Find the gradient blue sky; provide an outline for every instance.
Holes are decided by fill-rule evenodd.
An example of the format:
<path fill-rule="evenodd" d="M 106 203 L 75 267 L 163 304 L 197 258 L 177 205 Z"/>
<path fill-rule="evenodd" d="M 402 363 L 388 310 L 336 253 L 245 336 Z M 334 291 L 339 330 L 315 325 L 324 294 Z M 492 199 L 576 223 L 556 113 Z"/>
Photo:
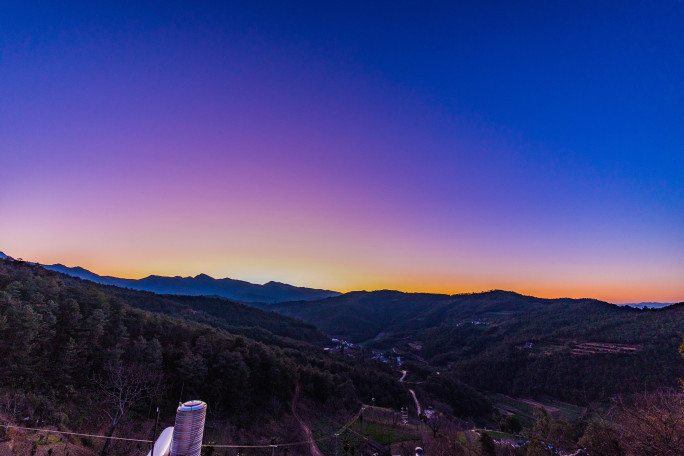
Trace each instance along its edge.
<path fill-rule="evenodd" d="M 596 297 L 616 302 L 684 300 L 684 8 L 683 2 L 247 2 L 76 3 L 5 3 L 0 12 L 0 251 L 36 261 L 81 265 L 99 273 L 130 277 L 205 273 L 257 281 L 275 280 L 340 290 L 390 288 L 412 291 L 460 292 L 502 288 L 544 296 Z"/>

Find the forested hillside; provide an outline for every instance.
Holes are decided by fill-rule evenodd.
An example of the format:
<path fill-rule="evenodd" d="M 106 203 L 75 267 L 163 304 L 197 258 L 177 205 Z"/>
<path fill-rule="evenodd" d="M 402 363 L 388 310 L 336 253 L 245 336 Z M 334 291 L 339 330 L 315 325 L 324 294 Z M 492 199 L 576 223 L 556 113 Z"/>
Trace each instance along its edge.
<path fill-rule="evenodd" d="M 607 401 L 613 395 L 676 386 L 679 378 L 684 377 L 684 365 L 676 354 L 684 332 L 684 303 L 660 309 L 638 309 L 622 307 L 591 299 L 544 299 L 503 291 L 458 295 L 415 294 L 392 291 L 372 292 L 355 292 L 314 302 L 281 303 L 267 307 L 314 324 L 328 334 L 401 355 L 414 372 L 414 379 L 424 380 L 434 371 L 449 372 L 453 377 L 482 391 L 505 393 L 513 396 L 552 397 L 585 404 L 589 401 Z"/>
<path fill-rule="evenodd" d="M 266 311 L 247 305 L 234 302 L 224 298 L 214 297 L 170 295 L 159 295 L 151 292 L 139 291 L 111 286 L 107 286 L 106 292 L 121 299 L 133 307 L 179 317 L 224 329 L 237 334 L 241 334 L 260 341 L 270 343 L 276 343 L 280 346 L 295 342 L 285 340 L 284 338 L 292 339 L 322 346 L 329 342 L 330 338 L 319 331 L 314 325 L 270 311 Z"/>
<path fill-rule="evenodd" d="M 548 299 L 525 296 L 512 292 L 496 290 L 482 293 L 451 295 L 423 293 L 406 293 L 388 290 L 367 292 L 359 291 L 316 301 L 302 301 L 261 305 L 261 307 L 301 319 L 315 325 L 324 332 L 356 342 L 362 342 L 375 339 L 376 345 L 389 344 L 409 334 L 413 334 L 417 331 L 489 316 L 505 317 L 536 309 L 541 309 L 552 304 L 565 304 L 570 306 L 586 302 L 601 302 L 596 300 Z"/>
<path fill-rule="evenodd" d="M 684 303 L 663 309 L 645 310 L 618 307 L 597 301 L 572 304 L 556 303 L 501 320 L 492 318 L 482 324 L 467 323 L 457 326 L 443 326 L 423 333 L 425 342 L 421 353 L 432 364 L 438 366 L 450 366 L 460 379 L 480 389 L 518 396 L 549 396 L 578 403 L 590 401 L 604 401 L 617 394 L 656 390 L 663 387 L 676 387 L 680 378 L 684 377 L 684 365 L 677 353 L 684 331 Z M 497 371 L 502 375 L 488 375 Z"/>
<path fill-rule="evenodd" d="M 295 385 L 299 383 L 305 400 L 322 407 L 332 407 L 339 412 L 356 410 L 360 403 L 374 397 L 379 405 L 397 407 L 409 401 L 408 394 L 388 367 L 376 361 L 361 362 L 351 358 L 326 353 L 320 348 L 276 334 L 293 335 L 292 328 L 300 328 L 304 339 L 318 339 L 315 329 L 288 318 L 234 305 L 222 300 L 183 299 L 176 301 L 148 294 L 110 288 L 73 278 L 25 263 L 0 260 L 0 377 L 1 419 L 13 422 L 21 419 L 23 425 L 57 426 L 62 429 L 99 433 L 117 433 L 117 427 L 127 426 L 128 433 L 148 439 L 153 407 L 160 405 L 163 418 L 172 417 L 179 399 L 200 398 L 209 404 L 211 420 L 229 420 L 235 435 L 254 440 L 263 432 L 281 434 L 294 431 L 286 425 L 264 428 L 264 423 L 287 423 Z M 116 378 L 125 378 L 124 386 L 141 392 L 119 422 L 107 419 L 107 413 L 117 409 L 109 394 L 119 387 Z M 203 323 L 138 309 L 134 305 L 190 317 Z M 267 329 L 254 330 L 251 326 L 262 325 Z M 254 341 L 253 334 L 268 342 Z M 223 317 L 215 307 L 227 312 Z"/>
<path fill-rule="evenodd" d="M 623 308 L 592 300 L 546 300 L 505 292 L 452 296 L 392 292 L 354 293 L 305 305 L 316 318 L 331 314 L 321 324 L 334 336 L 334 321 L 347 322 L 338 329 L 352 338 L 366 340 L 366 348 L 324 351 L 320 345 L 328 339 L 310 323 L 218 298 L 159 295 L 92 283 L 19 261 L 0 260 L 0 420 L 20 425 L 151 439 L 155 407 L 160 406 L 162 423 L 171 424 L 177 401 L 198 398 L 209 403 L 208 435 L 240 443 L 301 440 L 301 429 L 291 411 L 297 384 L 300 388 L 304 417 L 329 430 L 359 410 L 360 404 L 372 402 L 391 411 L 409 405 L 413 415 L 418 414 L 407 388 L 413 388 L 424 407 L 432 405 L 439 420 L 427 420 L 428 426 L 442 426 L 444 419 L 461 430 L 469 417 L 484 425 L 506 424 L 500 403 L 502 395 L 566 400 L 575 404 L 604 403 L 635 393 L 677 386 L 684 373 L 684 364 L 678 354 L 684 330 L 684 303 L 653 311 Z M 143 449 L 117 442 L 104 449 L 101 440 L 73 437 L 70 442 L 85 453 L 138 454 Z M 0 434 L 0 449 L 13 444 L 14 454 L 30 454 L 15 434 Z M 290 307 L 307 319 L 302 302 L 277 305 L 278 311 Z M 134 400 L 123 405 L 116 398 L 132 392 Z M 404 385 L 398 382 L 400 368 L 409 371 Z M 372 358 L 384 349 L 388 364 Z M 580 434 L 569 439 L 577 447 Z M 587 417 L 578 426 L 584 431 Z"/>

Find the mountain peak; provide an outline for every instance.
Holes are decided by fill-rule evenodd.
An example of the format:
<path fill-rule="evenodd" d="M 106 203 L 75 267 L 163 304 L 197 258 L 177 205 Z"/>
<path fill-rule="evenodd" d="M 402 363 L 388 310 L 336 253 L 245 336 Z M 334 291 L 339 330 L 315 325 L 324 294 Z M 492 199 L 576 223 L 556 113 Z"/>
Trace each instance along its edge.
<path fill-rule="evenodd" d="M 292 285 L 286 284 L 281 282 L 273 281 L 269 281 L 263 285 L 264 287 L 273 288 L 280 288 L 282 289 L 286 288 L 288 289 L 293 288 L 297 288 Z"/>
<path fill-rule="evenodd" d="M 215 280 L 214 278 L 206 274 L 202 273 L 194 277 L 194 279 L 199 280 Z"/>

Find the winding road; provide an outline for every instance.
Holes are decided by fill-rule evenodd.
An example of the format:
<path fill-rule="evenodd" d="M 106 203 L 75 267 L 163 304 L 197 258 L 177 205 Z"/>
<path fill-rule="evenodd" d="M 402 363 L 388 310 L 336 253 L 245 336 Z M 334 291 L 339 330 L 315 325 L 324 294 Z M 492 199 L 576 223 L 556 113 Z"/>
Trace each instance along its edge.
<path fill-rule="evenodd" d="M 420 416 L 422 409 L 420 404 L 414 391 L 415 390 L 408 388 L 409 391 L 413 397 L 416 407 L 418 416 Z M 402 370 L 402 375 L 400 379 L 399 378 L 399 382 L 403 382 L 407 374 L 407 370 Z"/>
<path fill-rule="evenodd" d="M 419 402 L 413 389 L 409 389 L 409 391 L 412 395 L 416 405 L 417 411 L 418 416 L 420 416 L 422 412 L 421 406 Z"/>

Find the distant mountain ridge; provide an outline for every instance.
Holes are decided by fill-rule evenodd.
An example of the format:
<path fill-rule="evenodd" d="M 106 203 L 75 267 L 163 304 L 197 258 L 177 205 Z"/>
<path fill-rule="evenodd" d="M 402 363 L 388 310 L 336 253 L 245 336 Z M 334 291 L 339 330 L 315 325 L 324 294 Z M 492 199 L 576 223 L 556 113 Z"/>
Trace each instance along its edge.
<path fill-rule="evenodd" d="M 547 299 L 499 290 L 468 294 L 446 295 L 382 290 L 370 292 L 354 292 L 313 302 L 291 302 L 267 305 L 263 307 L 314 325 L 328 336 L 350 342 L 393 358 L 410 372 L 418 372 L 429 366 L 443 373 L 448 372 L 480 391 L 497 392 L 516 397 L 547 395 L 579 403 L 595 400 L 605 400 L 612 395 L 677 386 L 680 378 L 684 377 L 684 366 L 679 355 L 684 325 L 684 302 L 657 309 L 625 307 L 593 299 Z"/>
<path fill-rule="evenodd" d="M 140 279 L 128 279 L 109 276 L 101 276 L 81 267 L 70 267 L 60 264 L 42 265 L 44 268 L 104 285 L 110 285 L 161 294 L 196 296 L 218 296 L 242 302 L 255 302 L 276 303 L 290 301 L 307 301 L 330 298 L 341 294 L 334 291 L 301 287 L 272 281 L 262 285 L 229 278 L 215 279 L 205 274 L 200 274 L 194 277 L 170 277 L 153 275 Z"/>
<path fill-rule="evenodd" d="M 626 306 L 638 308 L 661 308 L 671 306 L 677 303 L 650 302 L 641 302 L 639 303 L 630 303 L 616 304 L 619 306 Z"/>
<path fill-rule="evenodd" d="M 407 293 L 389 290 L 368 291 L 357 291 L 313 302 L 309 301 L 278 303 L 265 305 L 263 308 L 296 318 L 315 325 L 327 334 L 357 343 L 366 341 L 383 339 L 391 341 L 393 336 L 402 337 L 423 330 L 470 321 L 475 321 L 508 318 L 514 315 L 539 310 L 551 305 L 560 305 L 569 306 L 583 304 L 589 304 L 599 306 L 615 306 L 602 301 L 591 299 L 572 299 L 568 298 L 548 299 L 522 295 L 511 291 L 495 290 L 478 293 L 453 295 L 422 293 Z"/>

